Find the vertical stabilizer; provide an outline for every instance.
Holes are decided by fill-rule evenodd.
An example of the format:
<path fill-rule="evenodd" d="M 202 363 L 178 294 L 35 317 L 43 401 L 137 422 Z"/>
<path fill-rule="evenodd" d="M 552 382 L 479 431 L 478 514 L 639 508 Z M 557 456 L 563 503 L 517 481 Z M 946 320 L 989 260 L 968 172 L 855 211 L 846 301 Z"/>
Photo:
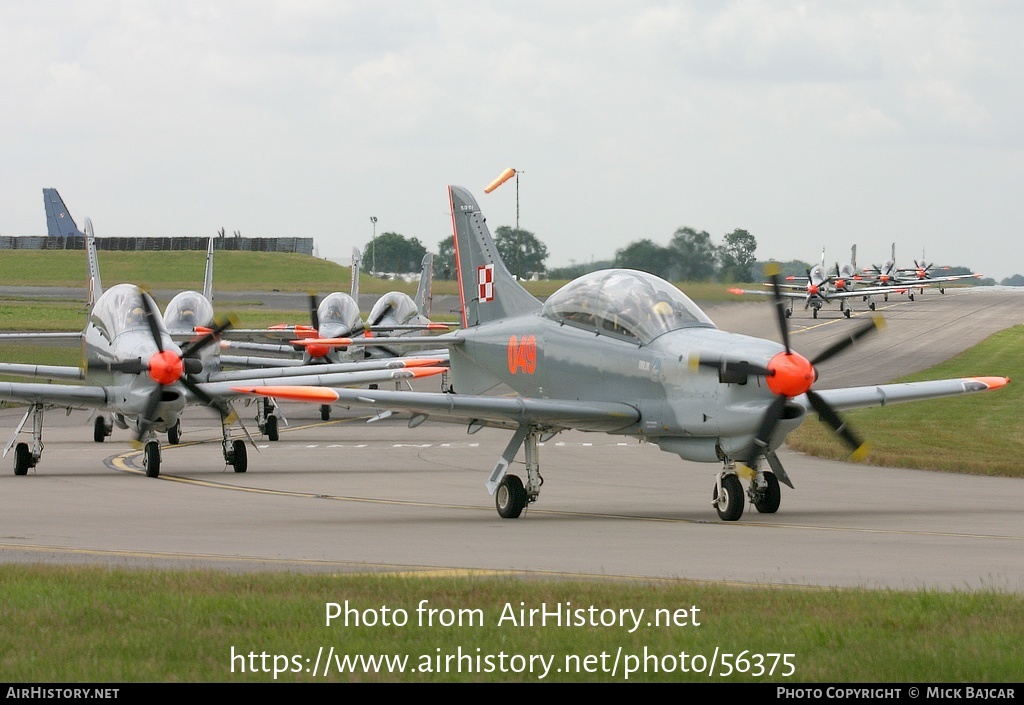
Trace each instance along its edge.
<path fill-rule="evenodd" d="M 857 271 L 857 260 L 856 253 L 857 245 L 853 244 L 851 247 L 851 258 L 850 262 L 855 272 Z"/>
<path fill-rule="evenodd" d="M 85 246 L 87 258 L 89 295 L 89 305 L 90 311 L 98 298 L 102 295 L 103 291 L 100 275 L 95 238 L 91 219 L 86 218 L 85 223 Z"/>
<path fill-rule="evenodd" d="M 212 303 L 213 299 L 213 267 L 214 237 L 209 238 L 206 262 L 203 290 L 203 296 Z"/>
<path fill-rule="evenodd" d="M 58 192 L 53 188 L 43 188 L 44 207 L 47 225 L 47 233 L 49 237 L 84 237 L 83 233 L 79 230 Z"/>
<path fill-rule="evenodd" d="M 457 270 L 459 285 L 463 327 L 469 327 L 515 315 L 536 311 L 541 308 L 541 303 L 520 285 L 506 267 L 487 228 L 485 219 L 474 197 L 463 187 L 449 186 L 449 192 Z"/>
<path fill-rule="evenodd" d="M 358 305 L 359 301 L 359 282 L 361 259 L 360 249 L 353 247 L 351 265 L 351 285 L 350 296 Z"/>
<path fill-rule="evenodd" d="M 432 296 L 433 253 L 428 252 L 424 256 L 421 263 L 421 274 L 417 291 L 414 300 L 419 314 L 426 318 L 430 319 Z"/>

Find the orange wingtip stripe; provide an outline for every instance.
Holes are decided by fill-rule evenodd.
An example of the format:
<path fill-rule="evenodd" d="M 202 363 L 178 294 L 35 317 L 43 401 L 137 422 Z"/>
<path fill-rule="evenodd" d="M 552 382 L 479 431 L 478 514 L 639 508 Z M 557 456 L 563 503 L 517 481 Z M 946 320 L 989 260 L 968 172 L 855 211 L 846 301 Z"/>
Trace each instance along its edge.
<path fill-rule="evenodd" d="M 741 295 L 745 292 L 741 289 L 735 288 L 729 288 L 727 292 L 738 295 Z"/>
<path fill-rule="evenodd" d="M 430 323 L 425 327 L 429 330 L 447 330 L 451 327 L 447 324 L 441 323 Z"/>
<path fill-rule="evenodd" d="M 996 389 L 1006 385 L 1006 384 L 1010 382 L 1010 378 L 1006 377 L 975 377 L 974 379 L 986 385 L 990 389 Z"/>
<path fill-rule="evenodd" d="M 448 368 L 440 367 L 418 367 L 407 371 L 414 377 L 423 377 L 430 376 L 446 372 Z"/>
<path fill-rule="evenodd" d="M 263 386 L 259 387 L 233 387 L 231 390 L 242 393 L 297 401 L 326 402 L 332 402 L 338 400 L 338 394 L 331 389 L 319 387 L 299 386 L 290 387 L 284 386 Z"/>
<path fill-rule="evenodd" d="M 402 361 L 405 368 L 429 366 L 437 366 L 446 361 L 442 359 L 420 358 L 410 358 Z"/>

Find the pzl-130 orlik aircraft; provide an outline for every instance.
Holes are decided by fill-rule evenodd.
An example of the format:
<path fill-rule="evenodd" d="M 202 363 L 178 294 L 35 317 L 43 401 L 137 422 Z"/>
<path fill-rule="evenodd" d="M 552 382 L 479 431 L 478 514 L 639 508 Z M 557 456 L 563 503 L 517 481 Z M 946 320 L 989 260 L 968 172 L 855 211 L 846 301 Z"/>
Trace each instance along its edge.
<path fill-rule="evenodd" d="M 117 426 L 134 431 L 135 441 L 142 445 L 146 475 L 158 477 L 162 458 L 156 432 L 176 433 L 181 413 L 189 403 L 212 407 L 221 417 L 224 460 L 238 472 L 247 471 L 246 441 L 232 438 L 230 428 L 238 418 L 230 407 L 230 400 L 240 395 L 230 387 L 251 379 L 253 384 L 352 385 L 443 373 L 447 368 L 430 366 L 431 360 L 417 359 L 415 367 L 402 360 L 317 367 L 318 375 L 297 367 L 230 371 L 221 371 L 216 357 L 203 356 L 231 324 L 222 321 L 179 347 L 174 341 L 153 299 L 135 285 L 123 283 L 104 290 L 100 282 L 92 224 L 87 218 L 85 230 L 91 293 L 96 295 L 85 330 L 77 333 L 0 333 L 0 339 L 32 342 L 40 339 L 79 338 L 85 358 L 81 367 L 6 363 L 0 363 L 0 374 L 82 382 L 87 384 L 0 383 L 0 399 L 27 403 L 28 407 L 3 453 L 15 449 L 15 475 L 24 475 L 38 463 L 43 451 L 42 434 L 44 411 L 51 408 L 92 408 L 109 415 Z M 102 416 L 97 416 L 94 440 L 102 441 L 109 431 Z M 30 418 L 32 422 L 32 443 L 15 443 Z"/>
<path fill-rule="evenodd" d="M 785 309 L 785 317 L 791 317 L 796 301 L 803 300 L 805 309 L 812 308 L 812 318 L 817 318 L 820 310 L 824 305 L 833 301 L 838 301 L 840 312 L 849 319 L 853 313 L 849 303 L 855 296 L 867 300 L 874 294 L 886 293 L 891 289 L 880 287 L 867 287 L 859 286 L 860 279 L 853 264 L 835 264 L 836 275 L 826 273 L 824 249 L 821 263 L 807 270 L 807 278 L 787 277 L 787 283 L 765 282 L 765 287 L 773 287 L 773 290 L 746 290 L 738 288 L 730 288 L 728 292 L 739 295 L 747 294 L 766 295 L 788 298 L 788 305 Z M 868 304 L 871 310 L 876 309 L 873 301 Z M 854 261 L 856 245 L 851 251 Z M 800 279 L 802 283 L 789 283 Z"/>
<path fill-rule="evenodd" d="M 914 300 L 913 289 L 917 289 L 919 293 L 923 293 L 924 288 L 936 285 L 942 295 L 945 291 L 944 283 L 973 278 L 982 278 L 982 273 L 939 276 L 930 274 L 935 264 L 926 264 L 923 259 L 920 263 L 915 260 L 914 268 L 898 267 L 895 260 L 895 243 L 891 244 L 891 257 L 882 266 L 874 265 L 863 270 L 868 276 L 867 280 L 870 286 L 882 286 L 885 290 L 885 300 L 888 300 L 888 293 L 907 293 L 910 301 Z"/>
<path fill-rule="evenodd" d="M 772 276 L 782 343 L 721 331 L 682 291 L 656 276 L 632 270 L 604 270 L 585 275 L 565 285 L 542 303 L 519 285 L 502 262 L 475 198 L 465 189 L 451 185 L 449 192 L 461 301 L 463 328 L 428 340 L 449 345 L 454 393 L 237 386 L 237 391 L 312 402 L 411 411 L 410 426 L 432 417 L 466 419 L 470 433 L 486 424 L 516 429 L 486 483 L 501 517 L 514 518 L 540 496 L 539 441 L 567 428 L 632 436 L 691 461 L 723 463 L 713 486 L 713 504 L 722 520 L 739 520 L 745 503 L 741 477 L 750 483 L 745 494 L 759 511 L 773 513 L 781 506 L 780 482 L 793 486 L 775 452 L 787 436 L 813 411 L 859 453 L 863 445 L 838 415 L 836 410 L 984 391 L 1000 387 L 1009 380 L 999 377 L 951 379 L 815 391 L 816 367 L 877 327 L 873 321 L 809 361 L 791 348 L 777 275 Z M 507 471 L 521 447 L 525 448 L 526 482 Z M 502 382 L 517 392 L 513 397 L 484 395 Z"/>

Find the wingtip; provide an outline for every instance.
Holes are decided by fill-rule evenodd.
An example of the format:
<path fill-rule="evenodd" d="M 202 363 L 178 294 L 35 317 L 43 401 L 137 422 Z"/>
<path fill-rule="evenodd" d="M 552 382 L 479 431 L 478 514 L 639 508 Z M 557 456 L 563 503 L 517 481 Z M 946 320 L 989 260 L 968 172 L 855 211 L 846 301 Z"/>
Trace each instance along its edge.
<path fill-rule="evenodd" d="M 1006 385 L 1011 381 L 1009 377 L 975 377 L 974 379 L 982 383 L 989 389 L 997 389 Z"/>

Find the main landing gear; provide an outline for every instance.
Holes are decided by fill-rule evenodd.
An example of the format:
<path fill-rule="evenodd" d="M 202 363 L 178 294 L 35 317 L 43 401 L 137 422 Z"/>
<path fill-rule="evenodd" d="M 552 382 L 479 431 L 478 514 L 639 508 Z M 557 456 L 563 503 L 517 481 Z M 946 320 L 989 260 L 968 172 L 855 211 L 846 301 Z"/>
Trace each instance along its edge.
<path fill-rule="evenodd" d="M 257 412 L 256 419 L 258 427 L 261 433 L 267 436 L 268 440 L 274 442 L 279 441 L 279 417 L 280 411 L 274 399 L 266 397 L 257 400 Z"/>
<path fill-rule="evenodd" d="M 222 420 L 222 449 L 226 465 L 231 465 L 236 473 L 244 473 L 247 469 L 247 451 L 245 441 L 238 439 L 232 441 L 229 427 L 226 422 L 226 420 Z"/>
<path fill-rule="evenodd" d="M 97 414 L 94 421 L 94 442 L 101 443 L 112 434 L 112 423 L 108 423 L 103 414 Z"/>
<path fill-rule="evenodd" d="M 43 404 L 32 404 L 28 409 L 17 427 L 12 438 L 7 447 L 9 449 L 23 429 L 31 416 L 32 422 L 32 438 L 31 445 L 24 442 L 17 443 L 14 447 L 14 474 L 18 476 L 25 476 L 29 469 L 35 467 L 41 457 L 43 446 L 41 438 L 43 422 L 44 408 Z"/>
<path fill-rule="evenodd" d="M 772 470 L 761 471 L 728 460 L 722 471 L 717 477 L 713 490 L 712 505 L 716 510 L 720 519 L 724 521 L 738 521 L 744 512 L 745 498 L 740 477 L 750 481 L 745 495 L 758 512 L 768 514 L 777 512 L 781 503 L 781 495 L 780 480 L 792 488 L 792 484 L 773 451 L 769 451 L 765 456 Z"/>
<path fill-rule="evenodd" d="M 503 518 L 514 519 L 519 517 L 527 505 L 536 501 L 543 481 L 539 471 L 539 452 L 538 448 L 541 430 L 531 426 L 520 426 L 507 446 L 486 484 L 488 488 L 495 496 L 495 503 L 498 514 Z M 525 459 L 527 479 L 525 483 L 516 475 L 506 473 L 521 446 L 525 446 Z"/>

